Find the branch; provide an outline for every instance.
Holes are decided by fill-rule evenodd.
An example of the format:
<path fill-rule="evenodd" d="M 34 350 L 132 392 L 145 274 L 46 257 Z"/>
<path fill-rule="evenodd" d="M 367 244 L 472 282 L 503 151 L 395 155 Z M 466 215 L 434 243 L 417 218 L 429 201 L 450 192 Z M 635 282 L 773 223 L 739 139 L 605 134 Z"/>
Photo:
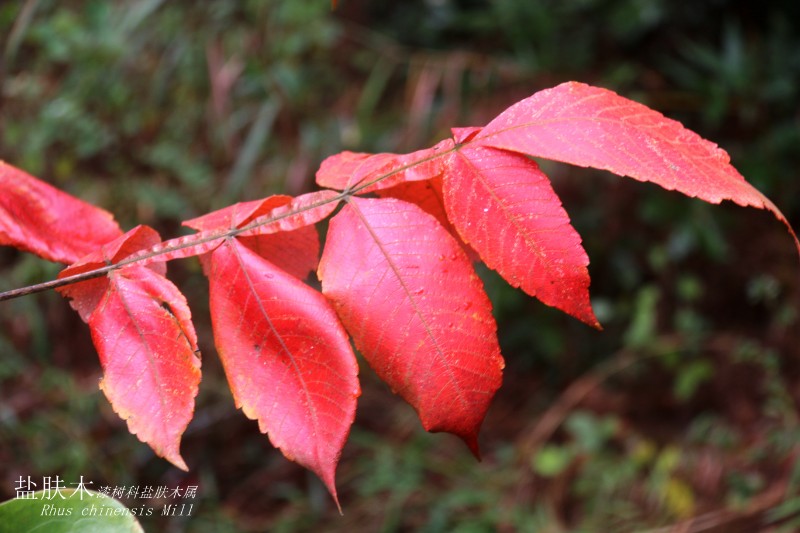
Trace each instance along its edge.
<path fill-rule="evenodd" d="M 168 256 L 160 260 L 164 261 L 178 257 L 169 257 L 179 251 L 209 243 L 235 237 L 239 235 L 322 206 L 334 202 L 338 202 L 352 195 L 353 191 L 344 191 L 333 197 L 274 215 L 266 215 L 255 220 L 244 226 L 221 231 L 209 232 L 201 232 L 196 234 L 168 240 L 126 258 L 116 263 L 70 276 L 11 290 L 0 292 L 0 302 L 97 278 L 124 267 L 136 263 L 145 264 L 156 261 L 163 256 Z M 191 257 L 190 254 L 182 257 Z"/>
<path fill-rule="evenodd" d="M 383 180 L 414 167 L 444 156 L 460 147 L 460 145 L 454 145 L 449 149 L 399 167 L 389 172 L 372 177 L 368 174 L 361 182 L 351 186 L 332 197 L 274 215 L 264 215 L 241 227 L 207 233 L 203 232 L 162 242 L 148 249 L 128 257 L 116 263 L 70 276 L 24 287 L 0 292 L 0 302 L 97 278 L 134 263 L 146 264 L 157 260 L 166 261 L 172 259 L 190 257 L 207 251 L 175 257 L 176 252 L 215 241 L 227 239 L 320 207 L 330 203 L 345 200 Z"/>

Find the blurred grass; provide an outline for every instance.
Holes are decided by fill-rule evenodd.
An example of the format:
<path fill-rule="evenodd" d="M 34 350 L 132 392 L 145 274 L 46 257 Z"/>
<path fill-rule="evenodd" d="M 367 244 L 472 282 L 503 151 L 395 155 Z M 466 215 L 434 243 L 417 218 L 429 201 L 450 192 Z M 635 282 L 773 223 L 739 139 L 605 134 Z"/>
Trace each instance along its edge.
<path fill-rule="evenodd" d="M 99 366 L 85 327 L 55 293 L 6 302 L 0 309 L 0 499 L 10 498 L 18 476 L 81 476 L 109 485 L 199 484 L 198 515 L 188 518 L 143 518 L 147 531 L 642 531 L 696 518 L 696 531 L 796 530 L 800 513 L 797 409 L 800 398 L 797 258 L 784 229 L 767 215 L 730 206 L 710 206 L 648 186 L 594 172 L 544 163 L 591 256 L 594 304 L 606 331 L 597 333 L 510 288 L 493 273 L 480 270 L 494 304 L 507 367 L 505 381 L 482 431 L 483 463 L 475 463 L 456 438 L 423 433 L 413 414 L 365 368 L 358 418 L 337 475 L 345 515 L 340 518 L 320 483 L 274 451 L 254 425 L 234 410 L 211 340 L 204 281 L 194 260 L 171 263 L 171 277 L 188 296 L 201 339 L 204 373 L 196 414 L 181 447 L 192 472 L 177 472 L 129 434 L 97 389 Z M 0 158 L 115 213 L 123 228 L 148 223 L 168 237 L 181 233 L 179 222 L 237 201 L 310 190 L 319 161 L 341 150 L 406 151 L 421 148 L 447 135 L 450 126 L 481 125 L 517 99 L 572 78 L 612 88 L 681 121 L 729 151 L 735 166 L 800 228 L 800 184 L 793 178 L 800 165 L 800 15 L 796 2 L 554 1 L 417 0 L 391 3 L 343 0 L 335 13 L 325 0 L 204 2 L 145 0 L 130 2 L 29 0 L 0 5 Z M 0 287 L 10 289 L 54 277 L 58 268 L 5 248 L 0 251 Z"/>

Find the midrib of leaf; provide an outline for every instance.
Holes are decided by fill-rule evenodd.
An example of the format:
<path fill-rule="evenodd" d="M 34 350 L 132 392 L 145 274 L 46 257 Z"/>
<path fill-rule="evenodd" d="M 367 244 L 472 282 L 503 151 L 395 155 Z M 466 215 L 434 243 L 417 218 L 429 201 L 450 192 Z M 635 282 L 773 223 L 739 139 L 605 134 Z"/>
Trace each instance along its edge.
<path fill-rule="evenodd" d="M 689 146 L 689 144 L 676 141 L 673 137 L 664 135 L 660 130 L 659 123 L 651 126 L 627 122 L 622 118 L 613 119 L 605 117 L 575 116 L 536 120 L 509 126 L 471 140 L 464 144 L 489 140 L 496 136 L 530 128 L 540 128 L 549 126 L 573 123 L 608 124 L 604 131 L 610 131 L 615 127 L 622 127 L 641 134 L 648 138 L 658 139 L 673 147 Z M 540 153 L 535 143 L 527 146 L 523 149 L 513 150 L 509 148 L 493 145 L 489 142 L 484 144 L 488 147 L 496 149 L 512 151 L 525 154 L 534 157 L 540 157 L 573 165 L 586 166 L 583 162 L 571 161 L 567 158 L 560 156 L 555 157 L 545 156 Z M 753 188 L 754 195 L 759 201 L 747 202 L 732 198 L 721 198 L 745 207 L 767 208 L 779 215 L 781 213 L 759 190 Z M 620 173 L 608 165 L 601 166 L 589 165 L 593 168 L 605 170 L 620 176 Z M 726 181 L 738 184 L 742 181 L 726 174 L 722 174 Z M 664 160 L 662 153 L 653 146 L 648 146 Z M 551 138 L 558 137 L 553 131 L 549 131 L 547 135 Z M 642 179 L 648 182 L 654 182 L 648 177 L 634 179 Z M 697 197 L 697 194 L 690 194 L 691 197 Z M 675 187 L 664 187 L 669 190 Z M 693 159 L 693 163 L 697 163 L 697 159 Z M 614 154 L 606 153 L 608 157 Z M 673 120 L 665 117 L 664 120 Z"/>
<path fill-rule="evenodd" d="M 306 404 L 313 420 L 314 430 L 316 434 L 320 434 L 317 412 L 312 401 L 308 386 L 297 364 L 294 356 L 275 327 L 257 292 L 255 285 L 245 266 L 238 249 L 233 243 L 233 239 L 229 238 L 222 246 L 229 246 L 234 254 L 248 286 L 258 305 L 260 311 L 279 343 L 282 350 L 286 353 L 299 380 L 304 394 L 306 398 Z M 314 446 L 314 452 L 317 463 L 321 463 L 318 446 Z"/>
<path fill-rule="evenodd" d="M 403 290 L 411 304 L 415 314 L 419 317 L 427 336 L 431 339 L 433 345 L 438 355 L 439 360 L 447 363 L 447 359 L 444 352 L 434 336 L 431 328 L 406 283 L 399 269 L 363 214 L 354 203 L 347 201 L 362 222 L 387 262 L 391 270 L 400 283 Z M 461 387 L 454 375 L 451 366 L 446 363 L 444 366 L 452 383 L 458 392 L 458 398 L 464 407 L 469 408 L 469 404 L 464 395 Z"/>
<path fill-rule="evenodd" d="M 557 124 L 577 123 L 606 124 L 616 127 L 624 127 L 637 132 L 649 138 L 658 139 L 677 149 L 680 155 L 685 156 L 679 147 L 684 146 L 691 146 L 691 143 L 682 142 L 660 132 L 664 123 L 645 125 L 628 122 L 622 118 L 613 118 L 594 116 L 576 116 L 534 120 L 509 126 L 484 135 L 480 133 L 474 138 L 462 144 L 479 143 L 491 148 L 516 152 L 535 157 L 540 157 L 573 165 L 587 166 L 584 162 L 572 161 L 567 158 L 545 156 L 538 152 L 535 145 L 517 150 L 491 144 L 492 137 L 526 128 L 551 126 Z M 751 194 L 752 200 L 745 200 L 734 195 L 723 196 L 719 199 L 730 201 L 740 206 L 765 209 L 773 213 L 775 217 L 785 225 L 795 244 L 798 254 L 800 254 L 800 240 L 786 217 L 772 201 L 743 178 L 739 179 L 726 173 L 718 173 L 723 176 L 726 183 L 732 183 L 738 186 L 745 184 Z M 647 176 L 641 176 L 632 178 L 641 181 L 650 182 L 669 190 L 670 188 Z M 607 166 L 589 165 L 593 168 L 605 170 L 617 175 L 622 175 L 617 171 Z M 678 126 L 695 135 L 696 133 L 685 128 L 682 124 L 659 113 L 664 121 L 675 122 Z M 679 190 L 684 195 L 708 201 L 696 192 L 691 193 Z M 629 107 L 627 104 L 607 108 L 603 110 Z M 575 102 L 576 105 L 595 97 L 588 97 Z M 711 142 L 697 135 L 697 142 Z M 690 158 L 693 165 L 698 165 L 698 159 Z M 551 138 L 556 136 L 552 130 L 548 134 Z M 727 155 L 729 164 L 729 155 L 723 149 L 718 148 Z M 604 131 L 610 131 L 614 128 L 608 127 Z M 719 203 L 718 199 L 713 203 Z M 646 107 L 650 111 L 655 111 Z M 490 142 L 486 143 L 487 138 Z"/>

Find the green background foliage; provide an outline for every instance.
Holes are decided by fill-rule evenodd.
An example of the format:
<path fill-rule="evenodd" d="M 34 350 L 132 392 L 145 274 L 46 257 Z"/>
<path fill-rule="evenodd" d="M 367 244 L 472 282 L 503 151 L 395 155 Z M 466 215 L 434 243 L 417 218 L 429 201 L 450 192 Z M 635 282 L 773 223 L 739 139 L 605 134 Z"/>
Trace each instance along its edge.
<path fill-rule="evenodd" d="M 176 471 L 130 435 L 97 388 L 99 365 L 86 328 L 58 295 L 49 292 L 0 305 L 0 500 L 12 498 L 18 477 L 58 475 L 72 483 L 82 475 L 99 486 L 199 485 L 198 510 L 193 517 L 141 518 L 146 531 L 640 531 L 701 517 L 730 531 L 755 531 L 769 523 L 786 532 L 800 528 L 798 394 L 800 390 L 798 258 L 784 229 L 767 214 L 726 205 L 713 206 L 600 172 L 544 163 L 591 257 L 593 305 L 606 331 L 598 333 L 508 287 L 494 273 L 480 270 L 493 302 L 506 364 L 505 382 L 485 423 L 481 438 L 484 460 L 477 464 L 455 437 L 424 434 L 411 409 L 394 397 L 365 366 L 358 418 L 337 474 L 343 518 L 317 479 L 283 458 L 242 414 L 235 411 L 210 336 L 206 286 L 195 260 L 171 262 L 170 276 L 189 298 L 200 337 L 204 375 L 196 413 L 181 447 L 191 472 Z M 334 13 L 326 0 L 169 1 L 28 0 L 0 3 L 0 158 L 112 212 L 125 229 L 144 222 L 169 237 L 181 234 L 180 221 L 238 201 L 313 190 L 313 173 L 323 158 L 342 150 L 403 152 L 423 148 L 446 136 L 451 126 L 482 125 L 511 103 L 569 78 L 608 87 L 657 109 L 726 148 L 735 166 L 800 228 L 800 108 L 800 9 L 796 2 L 605 0 L 411 0 L 403 2 L 342 1 Z M 10 249 L 1 249 L 0 287 L 5 290 L 52 278 L 59 268 Z"/>

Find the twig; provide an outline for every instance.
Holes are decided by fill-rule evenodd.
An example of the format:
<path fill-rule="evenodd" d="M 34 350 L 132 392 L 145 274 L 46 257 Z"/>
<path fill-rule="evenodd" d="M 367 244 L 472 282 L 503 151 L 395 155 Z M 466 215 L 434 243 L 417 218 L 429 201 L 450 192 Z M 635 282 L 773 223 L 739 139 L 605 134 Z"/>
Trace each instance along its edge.
<path fill-rule="evenodd" d="M 161 242 L 148 249 L 127 257 L 118 262 L 69 276 L 16 289 L 0 292 L 0 302 L 81 282 L 100 277 L 111 272 L 135 263 L 155 261 L 160 256 L 171 254 L 188 248 L 235 237 L 239 235 L 322 206 L 334 202 L 346 200 L 361 191 L 396 174 L 403 172 L 414 166 L 422 164 L 443 156 L 459 147 L 455 144 L 451 149 L 442 151 L 429 157 L 418 160 L 376 177 L 354 185 L 332 197 L 274 215 L 267 215 L 257 218 L 245 226 L 222 231 L 196 234 Z M 163 260 L 172 259 L 168 257 Z"/>
<path fill-rule="evenodd" d="M 695 517 L 667 526 L 647 530 L 640 533 L 702 533 L 714 530 L 721 531 L 729 531 L 733 523 L 741 520 L 752 519 L 774 507 L 783 500 L 788 485 L 785 479 L 782 483 L 776 485 L 752 499 L 751 503 L 744 509 L 740 511 L 725 509 L 711 511 Z"/>

